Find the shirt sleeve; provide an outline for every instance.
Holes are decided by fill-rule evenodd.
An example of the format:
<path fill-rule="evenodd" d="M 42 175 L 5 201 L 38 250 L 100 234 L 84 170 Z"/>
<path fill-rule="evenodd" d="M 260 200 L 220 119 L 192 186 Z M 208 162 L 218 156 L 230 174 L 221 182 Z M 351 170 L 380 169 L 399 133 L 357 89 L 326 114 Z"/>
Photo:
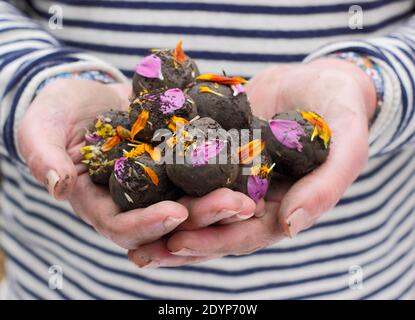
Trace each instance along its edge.
<path fill-rule="evenodd" d="M 312 53 L 306 58 L 305 62 L 337 52 L 348 51 L 366 55 L 378 65 L 384 82 L 384 99 L 376 118 L 370 129 L 369 142 L 370 146 L 369 153 L 371 157 L 378 156 L 393 152 L 406 147 L 413 148 L 415 140 L 415 107 L 414 103 L 415 77 L 415 16 L 413 16 L 398 29 L 387 36 L 358 41 L 345 41 L 329 44 Z"/>
<path fill-rule="evenodd" d="M 22 162 L 17 150 L 16 132 L 19 122 L 30 104 L 38 87 L 47 79 L 60 74 L 93 70 L 108 74 L 116 81 L 123 82 L 128 81 L 118 69 L 94 57 L 74 48 L 67 47 L 54 38 L 51 34 L 9 3 L 0 0 L 0 154 Z"/>

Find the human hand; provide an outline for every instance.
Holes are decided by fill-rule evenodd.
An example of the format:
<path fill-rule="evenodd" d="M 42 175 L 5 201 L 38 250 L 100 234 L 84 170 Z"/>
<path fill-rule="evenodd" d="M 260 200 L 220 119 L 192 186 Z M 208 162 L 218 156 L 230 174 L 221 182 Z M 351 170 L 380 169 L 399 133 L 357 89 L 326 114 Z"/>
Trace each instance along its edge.
<path fill-rule="evenodd" d="M 376 103 L 375 89 L 370 79 L 357 67 L 346 61 L 326 58 L 317 60 L 306 65 L 280 66 L 272 67 L 260 73 L 251 80 L 247 86 L 247 90 L 254 114 L 269 119 L 276 113 L 292 110 L 303 109 L 314 111 L 319 114 L 329 123 L 333 134 L 328 158 L 323 165 L 295 183 L 283 182 L 273 185 L 266 198 L 266 203 L 263 212 L 247 220 L 227 225 L 217 225 L 195 230 L 176 231 L 167 239 L 163 239 L 128 252 L 130 259 L 140 267 L 174 266 L 196 263 L 226 255 L 238 255 L 250 253 L 274 243 L 287 235 L 291 237 L 311 226 L 320 215 L 335 206 L 345 191 L 358 176 L 366 164 L 368 155 L 368 122 L 373 116 Z"/>
<path fill-rule="evenodd" d="M 68 199 L 75 212 L 87 223 L 93 226 L 96 230 L 122 247 L 133 250 L 142 244 L 157 240 L 187 219 L 181 226 L 182 229 L 203 227 L 221 220 L 226 223 L 248 218 L 254 214 L 255 204 L 246 195 L 228 190 L 218 190 L 200 199 L 184 198 L 179 202 L 164 201 L 145 208 L 122 212 L 113 201 L 107 188 L 92 183 L 87 173 L 86 165 L 81 162 L 83 156 L 79 153 L 84 141 L 85 128 L 90 125 L 98 114 L 110 110 L 127 110 L 129 103 L 128 99 L 132 86 L 125 84 L 115 84 L 107 85 L 87 80 L 65 79 L 52 82 L 39 92 L 24 116 L 18 128 L 18 140 L 21 153 L 33 175 L 39 182 L 45 185 L 52 196 L 59 200 Z"/>

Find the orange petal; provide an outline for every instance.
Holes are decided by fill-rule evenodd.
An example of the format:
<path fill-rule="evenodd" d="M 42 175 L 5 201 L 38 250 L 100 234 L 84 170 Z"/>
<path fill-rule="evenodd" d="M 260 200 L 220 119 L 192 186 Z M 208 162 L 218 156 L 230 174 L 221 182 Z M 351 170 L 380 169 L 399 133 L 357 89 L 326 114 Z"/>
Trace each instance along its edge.
<path fill-rule="evenodd" d="M 246 83 L 247 81 L 246 79 L 239 77 L 226 77 L 218 75 L 212 74 L 203 74 L 199 76 L 195 79 L 200 80 L 214 82 L 225 85 L 233 85 Z"/>
<path fill-rule="evenodd" d="M 139 162 L 135 162 L 138 164 L 143 168 L 144 172 L 148 175 L 152 182 L 155 186 L 158 186 L 159 182 L 159 179 L 157 175 L 152 169 L 147 166 L 146 166 Z"/>
<path fill-rule="evenodd" d="M 130 136 L 131 139 L 134 139 L 135 135 L 145 128 L 149 117 L 149 112 L 145 110 L 143 110 L 138 116 L 136 120 L 131 129 Z"/>
<path fill-rule="evenodd" d="M 241 165 L 242 164 L 246 164 L 252 162 L 257 156 L 261 154 L 261 153 L 265 147 L 265 142 L 259 139 L 255 139 L 241 147 L 238 147 L 236 151 L 239 157 Z"/>
<path fill-rule="evenodd" d="M 186 56 L 182 48 L 182 40 L 179 40 L 176 47 L 173 52 L 173 56 L 175 60 L 181 64 L 183 64 L 185 61 L 186 63 Z"/>
<path fill-rule="evenodd" d="M 160 149 L 156 147 L 152 147 L 151 145 L 147 144 L 145 144 L 145 150 L 150 156 L 154 161 L 159 162 L 161 159 L 161 153 Z"/>
<path fill-rule="evenodd" d="M 176 132 L 177 128 L 178 127 L 186 125 L 189 121 L 184 118 L 176 116 L 172 116 L 171 118 L 167 120 L 167 126 L 172 132 Z"/>
<path fill-rule="evenodd" d="M 223 97 L 223 94 L 220 93 L 213 90 L 208 87 L 204 86 L 203 86 L 199 88 L 199 92 L 210 93 L 218 96 Z"/>
<path fill-rule="evenodd" d="M 114 136 L 110 138 L 102 145 L 101 150 L 105 152 L 109 151 L 118 144 L 121 140 L 119 136 L 118 135 L 114 135 Z"/>
<path fill-rule="evenodd" d="M 121 126 L 117 126 L 116 129 L 116 131 L 117 135 L 123 139 L 128 140 L 130 139 L 131 134 L 129 130 Z"/>

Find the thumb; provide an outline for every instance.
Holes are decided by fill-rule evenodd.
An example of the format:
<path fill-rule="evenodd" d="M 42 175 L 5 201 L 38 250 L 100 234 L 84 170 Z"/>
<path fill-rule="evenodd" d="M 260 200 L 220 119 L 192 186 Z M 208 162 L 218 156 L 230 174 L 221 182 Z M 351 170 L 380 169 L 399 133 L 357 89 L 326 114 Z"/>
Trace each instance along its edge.
<path fill-rule="evenodd" d="M 74 186 L 77 176 L 77 172 L 73 162 L 66 150 L 67 143 L 66 138 L 67 134 L 64 125 L 65 122 L 56 111 L 51 113 L 51 117 L 48 117 L 48 107 L 43 105 L 42 112 L 38 111 L 36 105 L 32 105 L 26 113 L 20 124 L 18 131 L 18 137 L 19 149 L 27 165 L 36 179 L 45 186 L 50 194 L 57 200 L 65 200 L 71 192 Z"/>
<path fill-rule="evenodd" d="M 310 227 L 321 214 L 334 207 L 340 199 L 346 190 L 358 176 L 367 162 L 368 152 L 367 136 L 368 136 L 367 124 L 362 121 L 362 123 L 349 124 L 348 129 L 337 130 L 333 127 L 333 135 L 329 155 L 325 163 L 315 170 L 295 183 L 289 190 L 282 200 L 279 215 L 279 222 L 287 236 L 293 237 L 301 231 Z"/>

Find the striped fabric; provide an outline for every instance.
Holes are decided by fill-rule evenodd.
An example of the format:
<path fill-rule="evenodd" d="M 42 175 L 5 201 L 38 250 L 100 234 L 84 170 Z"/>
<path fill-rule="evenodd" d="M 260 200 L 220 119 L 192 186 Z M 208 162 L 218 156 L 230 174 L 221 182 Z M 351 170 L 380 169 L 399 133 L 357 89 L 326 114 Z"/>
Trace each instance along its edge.
<path fill-rule="evenodd" d="M 1 196 L 1 244 L 7 255 L 7 284 L 9 297 L 19 299 L 120 299 L 124 298 L 209 299 L 288 299 L 344 298 L 349 299 L 405 299 L 414 297 L 415 271 L 415 117 L 414 94 L 415 56 L 415 20 L 411 20 L 415 1 L 370 0 L 353 2 L 346 0 L 211 0 L 140 1 L 130 0 L 73 0 L 47 1 L 17 1 L 18 8 L 0 0 L 0 115 L 1 169 L 3 177 Z M 290 63 L 308 60 L 340 50 L 354 51 L 368 55 L 380 65 L 385 82 L 385 102 L 370 134 L 370 161 L 361 176 L 348 190 L 336 208 L 322 216 L 316 224 L 293 239 L 287 239 L 267 248 L 246 256 L 230 256 L 191 266 L 150 270 L 140 270 L 127 261 L 126 252 L 97 234 L 74 214 L 68 204 L 54 201 L 29 173 L 20 158 L 16 143 L 16 127 L 30 102 L 39 83 L 56 74 L 78 70 L 102 70 L 111 74 L 119 81 L 125 81 L 138 59 L 153 47 L 173 47 L 178 39 L 183 39 L 185 50 L 199 62 L 202 72 L 220 72 L 225 67 L 228 74 L 250 76 L 273 63 Z M 63 290 L 52 290 L 48 287 L 49 269 L 53 264 L 63 267 Z M 358 3 L 363 9 L 364 29 L 348 28 L 349 7 Z M 51 4 L 57 4 L 64 10 L 63 29 L 48 28 Z M 360 274 L 363 280 L 362 286 L 350 286 Z M 352 273 L 356 265 L 362 273 Z"/>

